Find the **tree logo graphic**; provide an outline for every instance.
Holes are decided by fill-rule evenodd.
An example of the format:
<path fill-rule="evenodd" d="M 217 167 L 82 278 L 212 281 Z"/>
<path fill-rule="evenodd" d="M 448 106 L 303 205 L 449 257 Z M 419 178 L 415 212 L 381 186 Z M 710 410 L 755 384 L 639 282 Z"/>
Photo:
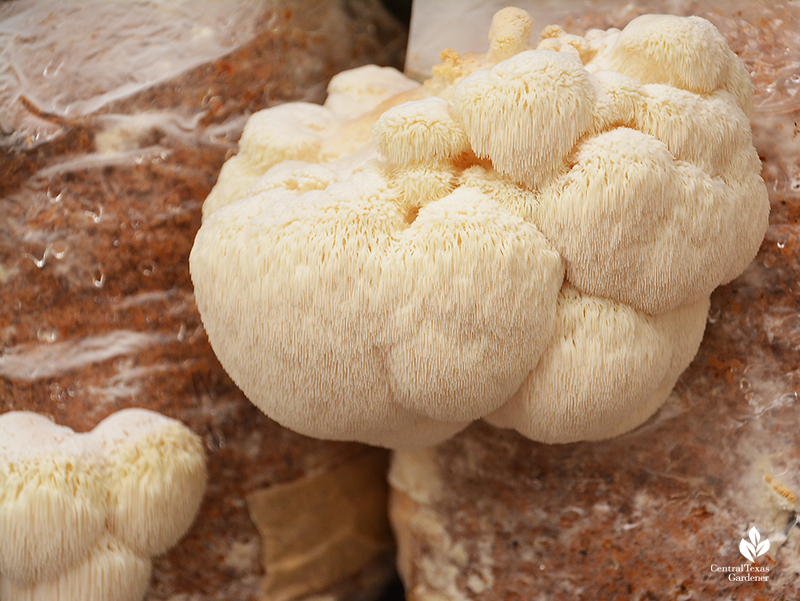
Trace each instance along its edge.
<path fill-rule="evenodd" d="M 753 526 L 748 533 L 749 541 L 745 539 L 741 539 L 739 549 L 742 555 L 751 561 L 755 561 L 755 558 L 764 554 L 770 549 L 770 544 L 768 539 L 761 540 L 760 532 Z"/>

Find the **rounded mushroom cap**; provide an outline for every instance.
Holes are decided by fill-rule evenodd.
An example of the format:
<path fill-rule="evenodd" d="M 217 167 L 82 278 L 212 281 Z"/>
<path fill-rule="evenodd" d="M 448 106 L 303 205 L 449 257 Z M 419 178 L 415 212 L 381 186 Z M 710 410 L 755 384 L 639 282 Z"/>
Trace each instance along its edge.
<path fill-rule="evenodd" d="M 126 409 L 109 416 L 94 429 L 93 434 L 102 441 L 106 464 L 108 489 L 110 493 L 108 527 L 111 533 L 137 554 L 147 557 L 157 556 L 165 552 L 179 540 L 192 524 L 199 508 L 207 480 L 204 450 L 200 439 L 180 422 L 145 409 Z"/>
<path fill-rule="evenodd" d="M 318 105 L 297 102 L 284 104 L 254 113 L 246 124 L 239 143 L 239 153 L 224 164 L 216 184 L 203 205 L 203 219 L 218 209 L 246 196 L 249 187 L 270 168 L 284 161 L 318 161 L 323 141 L 322 132 L 332 127 L 339 119 L 331 110 Z"/>
<path fill-rule="evenodd" d="M 664 143 L 675 158 L 691 163 L 712 177 L 720 177 L 725 180 L 737 179 L 760 171 L 760 163 L 754 147 L 748 118 L 725 90 L 717 90 L 703 95 L 662 84 L 641 84 L 632 78 L 610 71 L 601 71 L 595 75 L 599 92 L 595 111 L 596 131 L 607 130 L 613 125 L 631 128 L 652 136 Z"/>
<path fill-rule="evenodd" d="M 344 155 L 360 151 L 369 144 L 370 127 L 381 113 L 369 114 L 384 103 L 395 104 L 403 97 L 419 87 L 418 83 L 406 77 L 393 68 L 367 65 L 335 75 L 328 86 L 329 95 L 324 106 L 302 102 L 287 103 L 256 112 L 247 121 L 239 143 L 239 152 L 224 164 L 216 184 L 203 205 L 203 219 L 216 210 L 253 193 L 250 189 L 271 168 L 285 161 L 295 161 L 309 163 L 332 162 Z M 339 127 L 346 122 L 347 128 Z"/>
<path fill-rule="evenodd" d="M 475 71 L 455 86 L 453 93 L 453 113 L 463 125 L 472 148 L 478 157 L 490 159 L 495 169 L 527 187 L 536 188 L 545 182 L 562 167 L 564 159 L 575 144 L 592 126 L 592 105 L 594 90 L 587 72 L 578 58 L 570 54 L 541 50 L 532 50 L 518 54 L 488 70 Z"/>
<path fill-rule="evenodd" d="M 729 48 L 725 39 L 710 21 L 697 16 L 685 17 L 670 15 L 643 15 L 634 19 L 622 30 L 608 56 L 607 67 L 645 83 L 658 83 L 701 94 L 708 94 L 719 89 L 726 89 L 735 96 L 741 109 L 748 115 L 752 104 L 753 86 L 742 64 Z"/>
<path fill-rule="evenodd" d="M 49 601 L 70 600 L 91 601 L 141 601 L 146 592 L 151 572 L 151 560 L 136 555 L 108 535 L 104 535 L 93 548 L 85 560 L 77 563 L 67 570 L 58 578 L 25 584 L 9 579 L 0 577 L 0 599 L 7 601 Z"/>
<path fill-rule="evenodd" d="M 384 101 L 394 96 L 417 88 L 419 84 L 392 67 L 381 67 L 374 65 L 366 65 L 342 72 L 332 78 L 327 88 L 328 96 L 323 105 L 342 118 L 350 119 L 355 118 L 376 108 Z"/>
<path fill-rule="evenodd" d="M 102 461 L 97 452 L 99 448 L 95 441 L 74 433 L 71 429 L 56 425 L 46 417 L 27 412 L 12 412 L 0 415 L 0 575 L 18 582 L 27 583 L 49 579 L 86 556 L 104 529 L 107 516 L 107 500 Z"/>
<path fill-rule="evenodd" d="M 373 127 L 372 134 L 380 153 L 393 165 L 401 166 L 434 164 L 452 159 L 469 150 L 469 145 L 464 129 L 451 117 L 448 103 L 440 98 L 432 97 L 421 100 L 408 102 L 392 108 L 383 113 Z"/>
<path fill-rule="evenodd" d="M 341 179 L 337 172 L 325 165 L 317 163 L 310 163 L 303 161 L 288 160 L 277 164 L 268 170 L 249 187 L 246 194 L 247 197 L 254 196 L 273 190 L 280 190 L 298 194 L 314 190 L 323 190 L 333 183 Z"/>
<path fill-rule="evenodd" d="M 626 128 L 618 128 L 583 141 L 572 157 L 572 169 L 543 190 L 533 219 L 562 255 L 567 265 L 567 280 L 583 292 L 624 302 L 653 315 L 709 297 L 713 290 L 733 273 L 739 273 L 751 260 L 758 248 L 768 215 L 768 203 L 761 197 L 765 192 L 758 176 L 728 183 L 719 178 L 713 178 L 693 164 L 676 160 L 664 143 L 638 131 Z"/>
<path fill-rule="evenodd" d="M 362 173 L 327 189 L 293 197 L 243 200 L 217 212 L 202 226 L 189 259 L 196 297 L 212 347 L 233 378 L 253 402 L 279 422 L 301 433 L 326 438 L 352 438 L 385 445 L 387 435 L 407 446 L 434 444 L 504 402 L 519 384 L 550 338 L 556 296 L 564 275 L 561 260 L 534 226 L 511 214 L 477 189 L 460 189 L 407 212 L 380 170 Z"/>
<path fill-rule="evenodd" d="M 410 223 L 416 218 L 420 208 L 429 202 L 440 199 L 453 191 L 457 185 L 458 171 L 450 165 L 445 164 L 436 166 L 418 165 L 395 170 L 393 174 L 393 191 L 396 195 L 397 201 L 401 211 L 406 215 L 406 221 Z"/>
<path fill-rule="evenodd" d="M 647 420 L 667 398 L 679 376 L 695 356 L 704 332 L 709 305 L 708 298 L 657 316 L 647 315 L 619 302 L 584 295 L 566 285 L 559 296 L 556 329 L 550 346 L 512 399 L 484 419 L 495 426 L 515 429 L 528 438 L 549 443 L 562 443 L 609 438 L 627 432 Z"/>
<path fill-rule="evenodd" d="M 125 409 L 105 419 L 90 433 L 78 434 L 34 413 L 14 412 L 0 415 L 0 587 L 8 591 L 9 599 L 140 599 L 147 584 L 151 556 L 161 553 L 177 541 L 194 519 L 206 483 L 205 460 L 200 439 L 179 422 L 144 409 Z"/>

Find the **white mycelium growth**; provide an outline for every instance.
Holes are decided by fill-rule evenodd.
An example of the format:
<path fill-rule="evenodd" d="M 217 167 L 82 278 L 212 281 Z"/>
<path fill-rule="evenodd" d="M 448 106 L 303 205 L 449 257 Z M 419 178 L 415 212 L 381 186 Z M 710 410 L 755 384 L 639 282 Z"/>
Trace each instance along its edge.
<path fill-rule="evenodd" d="M 213 348 L 229 373 L 252 401 L 278 422 L 307 435 L 401 447 L 436 444 L 480 417 L 540 441 L 561 442 L 612 437 L 641 424 L 661 405 L 699 348 L 712 289 L 736 277 L 754 257 L 766 229 L 769 205 L 747 119 L 753 91 L 745 69 L 710 22 L 694 17 L 648 16 L 635 19 L 624 30 L 592 31 L 585 38 L 547 27 L 537 48 L 529 45 L 530 17 L 519 9 L 504 9 L 493 19 L 488 53 L 462 56 L 446 50 L 430 81 L 390 98 L 387 85 L 371 85 L 370 76 L 385 81 L 387 72 L 352 72 L 338 76 L 347 95 L 358 100 L 359 115 L 338 91 L 325 106 L 291 105 L 259 112 L 248 124 L 237 156 L 229 161 L 207 203 L 190 262 L 197 302 Z M 399 75 L 387 78 L 400 90 Z"/>
<path fill-rule="evenodd" d="M 0 415 L 0 598 L 6 601 L 140 601 L 146 590 L 153 556 L 161 554 L 178 541 L 191 524 L 198 509 L 206 483 L 205 457 L 200 439 L 180 423 L 145 409 L 128 409 L 109 416 L 88 434 L 77 434 L 35 413 L 13 412 Z"/>

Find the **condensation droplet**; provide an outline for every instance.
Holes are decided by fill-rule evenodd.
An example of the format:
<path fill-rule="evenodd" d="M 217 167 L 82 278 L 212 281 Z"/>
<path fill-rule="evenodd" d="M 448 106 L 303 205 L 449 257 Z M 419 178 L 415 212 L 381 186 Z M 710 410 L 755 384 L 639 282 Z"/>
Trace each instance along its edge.
<path fill-rule="evenodd" d="M 41 259 L 37 259 L 34 255 L 28 254 L 27 253 L 27 257 L 31 259 L 38 269 L 42 269 L 46 265 L 47 259 L 50 253 L 50 249 L 51 248 L 47 247 L 44 252 Z"/>
<path fill-rule="evenodd" d="M 214 451 L 225 448 L 226 444 L 225 437 L 221 433 L 213 429 L 204 436 L 206 446 L 209 450 Z"/>
<path fill-rule="evenodd" d="M 94 223 L 99 223 L 103 215 L 103 206 L 99 206 L 97 212 L 89 211 L 83 212 L 90 218 L 91 218 Z"/>
<path fill-rule="evenodd" d="M 46 197 L 47 195 L 48 200 L 51 204 L 55 204 L 61 201 L 64 194 L 64 189 L 55 196 L 53 196 L 50 188 L 48 188 L 46 192 Z"/>
<path fill-rule="evenodd" d="M 43 77 L 51 78 L 57 76 L 59 72 L 64 64 L 61 60 L 55 68 L 52 60 L 46 66 L 42 72 Z"/>
<path fill-rule="evenodd" d="M 68 248 L 65 242 L 61 241 L 55 241 L 50 247 L 50 253 L 55 259 L 59 260 L 63 259 L 67 252 Z"/>
<path fill-rule="evenodd" d="M 56 328 L 45 327 L 41 327 L 37 332 L 37 339 L 43 342 L 52 343 L 57 339 L 58 335 Z"/>

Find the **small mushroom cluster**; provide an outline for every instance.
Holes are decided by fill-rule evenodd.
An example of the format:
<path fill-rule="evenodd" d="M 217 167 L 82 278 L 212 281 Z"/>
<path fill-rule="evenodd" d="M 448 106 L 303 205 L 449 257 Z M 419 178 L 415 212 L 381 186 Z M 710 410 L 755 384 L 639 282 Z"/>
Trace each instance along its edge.
<path fill-rule="evenodd" d="M 80 435 L 33 412 L 11 412 L 0 415 L 0 599 L 7 601 L 140 601 L 144 596 L 151 571 L 151 558 L 165 552 L 188 530 L 198 510 L 206 484 L 205 456 L 200 439 L 181 423 L 144 409 L 127 409 L 106 418 L 90 433 Z"/>
<path fill-rule="evenodd" d="M 211 344 L 223 365 L 245 394 L 273 419 L 298 432 L 322 438 L 355 440 L 396 448 L 436 444 L 481 418 L 539 441 L 564 442 L 614 437 L 644 422 L 664 402 L 701 343 L 712 290 L 738 276 L 755 256 L 767 228 L 769 205 L 748 121 L 753 89 L 748 74 L 716 28 L 703 18 L 647 15 L 633 20 L 624 30 L 590 31 L 582 38 L 548 26 L 535 50 L 528 44 L 532 23 L 525 11 L 505 8 L 494 16 L 487 54 L 462 56 L 447 50 L 432 79 L 420 86 L 393 71 L 369 66 L 334 77 L 327 105 L 288 104 L 254 114 L 244 130 L 239 153 L 226 164 L 206 204 L 190 262 L 197 301 Z"/>

